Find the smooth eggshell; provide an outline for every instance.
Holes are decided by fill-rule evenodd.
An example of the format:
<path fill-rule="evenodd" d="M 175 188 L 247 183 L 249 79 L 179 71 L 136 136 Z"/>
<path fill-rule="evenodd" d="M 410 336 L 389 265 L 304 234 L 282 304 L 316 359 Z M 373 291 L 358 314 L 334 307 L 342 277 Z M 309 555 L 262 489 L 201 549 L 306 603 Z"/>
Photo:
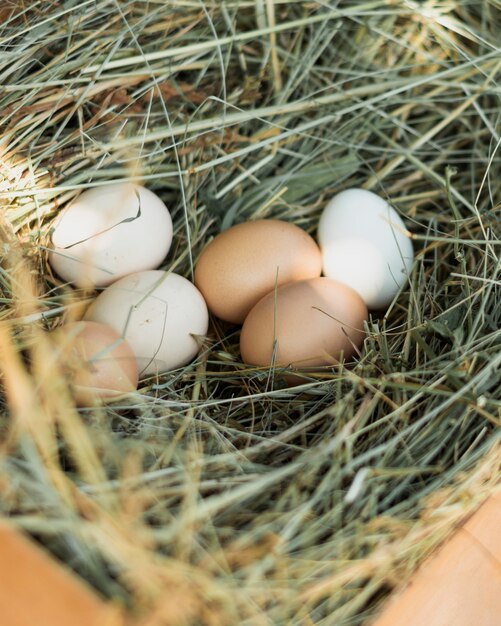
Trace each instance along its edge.
<path fill-rule="evenodd" d="M 282 284 L 320 276 L 321 270 L 321 255 L 318 247 L 310 235 L 297 226 L 284 221 L 267 219 L 247 222 L 236 225 L 221 233 L 204 249 L 197 263 L 195 274 L 195 283 L 202 293 L 211 312 L 222 319 L 234 323 L 242 323 L 250 309 L 266 294 Z"/>
<path fill-rule="evenodd" d="M 192 283 L 180 275 L 157 270 L 132 274 L 119 280 L 103 291 L 90 306 L 85 315 L 85 319 L 109 324 L 129 342 L 136 356 L 141 375 L 157 374 L 182 366 L 194 358 L 200 349 L 196 336 L 206 335 L 208 327 L 208 311 L 203 297 Z"/>
<path fill-rule="evenodd" d="M 290 367 L 301 369 L 308 369 L 331 364 L 340 358 L 349 359 L 362 344 L 364 337 L 364 323 L 368 314 L 365 303 L 355 291 L 343 284 L 324 277 L 320 277 L 285 285 L 270 293 L 257 303 L 246 318 L 241 331 L 240 345 L 242 360 L 248 364 L 262 366 Z"/>
<path fill-rule="evenodd" d="M 371 626 L 499 626 L 501 622 L 501 536 L 499 530 L 501 526 L 501 493 L 498 489 L 472 516 L 450 528 L 451 535 L 427 559 L 414 574 L 406 588 L 400 593 L 394 593 L 379 618 Z"/>
<path fill-rule="evenodd" d="M 49 261 L 54 270 L 62 279 L 82 287 L 106 286 L 123 276 L 135 272 L 158 267 L 166 256 L 172 241 L 172 220 L 165 205 L 155 193 L 141 186 L 130 183 L 119 183 L 97 187 L 84 192 L 77 199 L 61 212 L 55 222 L 52 237 L 53 248 L 49 255 Z"/>
<path fill-rule="evenodd" d="M 348 189 L 334 196 L 325 208 L 321 216 L 318 229 L 318 239 L 322 252 L 323 272 L 325 276 L 346 283 L 360 294 L 369 308 L 378 309 L 388 305 L 407 280 L 413 264 L 413 247 L 404 224 L 397 212 L 384 200 L 372 192 L 361 189 Z"/>
<path fill-rule="evenodd" d="M 35 542 L 25 533 L 18 529 L 9 515 L 4 514 L 0 526 L 0 594 L 1 622 L 3 626 L 123 626 L 126 622 L 124 611 L 113 603 L 101 599 L 67 564 L 63 565 L 59 559 L 55 559 L 46 548 Z M 85 448 L 80 450 L 81 460 L 85 454 Z M 88 515 L 77 505 L 83 515 L 89 519 Z M 79 497 L 74 490 L 75 502 Z M 0 10 L 0 16 L 5 7 L 5 3 Z M 3 486 L 2 497 L 5 491 Z"/>
<path fill-rule="evenodd" d="M 138 382 L 138 369 L 134 354 L 130 346 L 114 329 L 107 325 L 86 321 L 64 324 L 53 333 L 56 346 L 64 367 L 69 373 L 72 383 L 75 388 L 75 398 L 78 404 L 83 405 L 92 404 L 97 399 L 112 398 L 120 394 L 136 390 Z"/>

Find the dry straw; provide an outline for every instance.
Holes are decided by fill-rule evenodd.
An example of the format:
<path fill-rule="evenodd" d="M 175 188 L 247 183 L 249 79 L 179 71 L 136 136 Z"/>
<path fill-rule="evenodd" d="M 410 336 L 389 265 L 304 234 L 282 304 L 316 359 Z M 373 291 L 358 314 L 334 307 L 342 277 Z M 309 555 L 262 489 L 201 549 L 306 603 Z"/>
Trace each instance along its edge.
<path fill-rule="evenodd" d="M 2 398 L 0 465 L 1 512 L 17 526 L 28 531 L 106 596 L 128 607 L 150 626 L 366 625 L 390 589 L 407 578 L 419 562 L 499 481 L 500 371 L 500 151 L 501 6 L 498 0 L 368 0 L 104 0 L 29 2 L 9 0 L 0 8 L 0 201 L 2 208 L 0 343 Z M 283 389 L 273 372 L 253 370 L 239 362 L 237 329 L 215 321 L 199 358 L 183 369 L 143 382 L 139 392 L 105 408 L 76 410 L 67 384 L 46 340 L 46 331 L 77 315 L 91 294 L 72 290 L 50 274 L 45 260 L 51 225 L 60 208 L 85 188 L 133 177 L 159 193 L 174 214 L 175 242 L 165 266 L 190 278 L 196 258 L 210 237 L 234 222 L 260 217 L 286 218 L 313 233 L 325 201 L 342 188 L 361 185 L 391 199 L 414 234 L 416 261 L 409 284 L 385 314 L 372 315 L 362 356 L 354 367 L 333 367 L 297 389 Z"/>

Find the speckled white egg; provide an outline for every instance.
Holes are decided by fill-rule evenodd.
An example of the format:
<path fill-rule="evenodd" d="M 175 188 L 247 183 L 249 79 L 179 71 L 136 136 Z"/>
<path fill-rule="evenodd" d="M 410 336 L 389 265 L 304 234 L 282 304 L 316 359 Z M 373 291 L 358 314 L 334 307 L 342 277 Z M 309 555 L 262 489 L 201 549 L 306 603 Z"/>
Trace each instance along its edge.
<path fill-rule="evenodd" d="M 413 263 L 413 247 L 406 228 L 400 216 L 384 199 L 369 191 L 353 188 L 337 194 L 326 206 L 321 216 L 318 229 L 318 239 L 322 253 L 324 275 L 332 279 L 345 283 L 359 293 L 370 309 L 379 309 L 388 305 L 408 279 Z"/>
<path fill-rule="evenodd" d="M 177 274 L 156 270 L 142 272 L 134 273 L 119 280 L 103 291 L 90 306 L 85 315 L 85 320 L 108 324 L 127 340 L 137 358 L 140 376 L 157 374 L 174 369 L 186 364 L 196 356 L 200 347 L 200 340 L 208 331 L 208 311 L 204 298 L 195 286 L 187 279 Z"/>
<path fill-rule="evenodd" d="M 55 222 L 52 234 L 52 249 L 49 254 L 49 261 L 53 269 L 62 279 L 81 287 L 94 287 L 105 286 L 128 274 L 158 267 L 166 257 L 172 241 L 172 221 L 168 209 L 158 196 L 144 187 L 130 183 L 115 183 L 87 190 L 60 213 Z"/>

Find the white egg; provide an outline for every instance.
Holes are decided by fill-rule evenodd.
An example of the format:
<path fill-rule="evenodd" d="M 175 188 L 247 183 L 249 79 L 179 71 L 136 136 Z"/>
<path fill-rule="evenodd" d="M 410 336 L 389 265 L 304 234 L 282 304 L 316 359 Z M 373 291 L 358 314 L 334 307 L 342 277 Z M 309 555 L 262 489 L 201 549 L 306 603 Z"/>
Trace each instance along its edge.
<path fill-rule="evenodd" d="M 388 305 L 408 279 L 413 263 L 413 247 L 405 226 L 399 215 L 386 201 L 370 191 L 355 188 L 346 190 L 336 195 L 326 206 L 321 216 L 318 231 L 318 238 L 322 254 L 324 275 L 344 283 L 356 290 L 364 300 L 369 308 L 379 309 Z"/>
<path fill-rule="evenodd" d="M 57 274 L 63 279 L 82 287 L 105 286 L 130 273 L 158 267 L 166 257 L 172 241 L 172 221 L 168 209 L 158 196 L 144 187 L 130 183 L 114 183 L 85 191 L 56 218 L 52 235 L 52 249 L 49 255 L 49 262 Z"/>
<path fill-rule="evenodd" d="M 208 311 L 204 298 L 195 286 L 187 279 L 177 274 L 156 270 L 131 274 L 119 280 L 103 291 L 90 306 L 85 315 L 85 320 L 108 324 L 127 340 L 136 356 L 141 376 L 160 373 L 182 366 L 194 358 L 199 350 L 199 338 L 207 333 L 208 325 Z"/>

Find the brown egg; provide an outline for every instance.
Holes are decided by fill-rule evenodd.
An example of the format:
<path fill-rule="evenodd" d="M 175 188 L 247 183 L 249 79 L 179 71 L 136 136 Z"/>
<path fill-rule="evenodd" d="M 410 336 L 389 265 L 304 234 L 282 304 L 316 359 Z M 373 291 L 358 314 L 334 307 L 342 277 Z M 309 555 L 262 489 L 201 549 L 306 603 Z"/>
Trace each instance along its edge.
<path fill-rule="evenodd" d="M 368 315 L 365 303 L 353 289 L 339 282 L 323 277 L 287 284 L 268 294 L 257 303 L 246 318 L 241 332 L 240 347 L 243 361 L 248 364 L 262 366 L 292 367 L 303 370 L 312 369 L 331 364 L 342 357 L 349 359 L 362 344 L 364 337 L 363 327 Z M 289 384 L 295 384 L 298 380 L 288 380 Z"/>
<path fill-rule="evenodd" d="M 58 351 L 64 367 L 68 372 L 75 389 L 75 398 L 78 404 L 82 406 L 93 404 L 99 399 L 109 399 L 126 392 L 130 392 L 136 390 L 138 382 L 138 369 L 134 354 L 128 343 L 112 328 L 104 324 L 93 322 L 81 321 L 64 325 L 54 332 L 54 336 Z"/>
<path fill-rule="evenodd" d="M 242 323 L 250 310 L 262 297 L 278 286 L 291 282 L 320 276 L 322 265 L 321 253 L 313 238 L 300 228 L 290 223 L 278 220 L 257 220 L 236 225 L 221 233 L 205 248 L 200 257 L 195 270 L 195 284 L 202 293 L 211 312 L 222 319 L 233 323 Z"/>

